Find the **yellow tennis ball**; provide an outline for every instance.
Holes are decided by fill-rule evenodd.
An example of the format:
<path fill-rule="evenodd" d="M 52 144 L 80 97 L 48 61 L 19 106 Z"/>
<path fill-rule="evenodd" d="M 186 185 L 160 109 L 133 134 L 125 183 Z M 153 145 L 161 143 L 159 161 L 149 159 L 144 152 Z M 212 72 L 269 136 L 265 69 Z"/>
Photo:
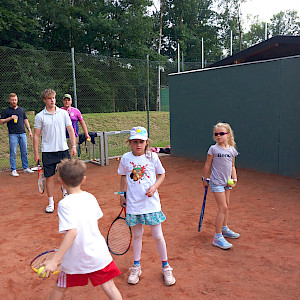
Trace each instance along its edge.
<path fill-rule="evenodd" d="M 39 277 L 40 275 L 44 269 L 46 267 L 44 266 L 43 266 L 39 268 L 37 273 L 38 275 Z M 46 275 L 46 271 L 42 276 L 43 279 Z"/>
<path fill-rule="evenodd" d="M 227 183 L 228 183 L 229 186 L 233 186 L 234 185 L 234 181 L 232 179 L 228 179 Z"/>
<path fill-rule="evenodd" d="M 89 138 L 87 138 L 87 141 L 90 142 L 92 140 Z"/>

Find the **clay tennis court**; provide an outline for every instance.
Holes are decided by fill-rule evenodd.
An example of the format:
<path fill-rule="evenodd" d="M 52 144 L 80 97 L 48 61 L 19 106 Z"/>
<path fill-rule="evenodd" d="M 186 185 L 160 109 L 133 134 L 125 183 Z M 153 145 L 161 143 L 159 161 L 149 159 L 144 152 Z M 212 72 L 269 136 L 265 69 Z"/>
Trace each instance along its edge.
<path fill-rule="evenodd" d="M 132 261 L 132 248 L 126 255 L 113 258 L 123 274 L 114 280 L 124 299 L 287 299 L 300 299 L 300 244 L 299 237 L 300 217 L 300 180 L 242 169 L 237 166 L 239 182 L 232 192 L 231 199 L 230 227 L 242 235 L 238 240 L 233 240 L 233 248 L 225 251 L 211 245 L 214 229 L 214 220 L 216 212 L 216 205 L 213 195 L 209 192 L 207 197 L 206 208 L 201 233 L 197 232 L 198 222 L 202 204 L 203 194 L 201 179 L 203 163 L 174 157 L 164 156 L 162 160 L 167 176 L 159 191 L 161 196 L 162 207 L 167 219 L 163 226 L 170 264 L 174 269 L 174 275 L 177 281 L 174 286 L 166 287 L 163 283 L 161 272 L 161 263 L 149 228 L 145 227 L 141 264 L 143 273 L 139 283 L 135 286 L 127 285 L 127 279 Z M 0 172 L 1 229 L 0 250 L 1 285 L 0 299 L 47 299 L 58 275 L 54 275 L 48 279 L 39 279 L 29 266 L 30 261 L 41 252 L 58 247 L 62 238 L 58 231 L 58 220 L 57 211 L 51 215 L 44 213 L 47 202 L 47 197 L 38 193 L 36 180 L 37 174 L 24 174 L 20 171 L 20 177 L 14 178 L 7 172 Z M 118 196 L 112 194 L 119 188 L 119 177 L 117 173 L 118 161 L 112 160 L 109 166 L 103 167 L 88 163 L 87 180 L 83 188 L 96 196 L 105 215 L 100 221 L 100 229 L 105 238 L 109 226 L 119 211 Z M 106 299 L 101 288 L 93 288 L 90 283 L 87 287 L 72 288 L 67 291 L 65 299 Z M 56 203 L 61 195 L 60 187 L 57 180 L 55 197 Z"/>

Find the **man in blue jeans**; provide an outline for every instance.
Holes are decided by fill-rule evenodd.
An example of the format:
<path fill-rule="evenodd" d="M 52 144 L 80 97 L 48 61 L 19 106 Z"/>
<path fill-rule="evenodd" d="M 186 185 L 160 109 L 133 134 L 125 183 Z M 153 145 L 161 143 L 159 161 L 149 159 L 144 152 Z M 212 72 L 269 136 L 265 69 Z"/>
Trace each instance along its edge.
<path fill-rule="evenodd" d="M 27 149 L 27 138 L 24 125 L 25 124 L 29 134 L 29 138 L 33 137 L 28 119 L 27 118 L 25 111 L 22 107 L 18 106 L 18 98 L 15 93 L 11 93 L 8 100 L 11 105 L 2 111 L 0 120 L 0 124 L 4 124 L 7 123 L 9 134 L 10 156 L 11 174 L 15 177 L 19 176 L 16 170 L 16 155 L 18 143 L 20 147 L 22 166 L 24 170 L 24 173 L 34 173 L 28 166 Z"/>

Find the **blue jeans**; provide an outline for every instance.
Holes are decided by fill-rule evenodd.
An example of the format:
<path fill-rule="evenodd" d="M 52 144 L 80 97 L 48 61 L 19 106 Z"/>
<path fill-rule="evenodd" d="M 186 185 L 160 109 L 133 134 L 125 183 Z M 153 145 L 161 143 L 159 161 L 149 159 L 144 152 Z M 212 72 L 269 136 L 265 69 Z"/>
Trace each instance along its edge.
<path fill-rule="evenodd" d="M 11 171 L 16 170 L 16 160 L 17 146 L 19 143 L 20 148 L 21 158 L 23 170 L 28 168 L 27 148 L 27 138 L 26 133 L 22 133 L 24 134 L 9 134 L 10 154 L 10 159 Z"/>

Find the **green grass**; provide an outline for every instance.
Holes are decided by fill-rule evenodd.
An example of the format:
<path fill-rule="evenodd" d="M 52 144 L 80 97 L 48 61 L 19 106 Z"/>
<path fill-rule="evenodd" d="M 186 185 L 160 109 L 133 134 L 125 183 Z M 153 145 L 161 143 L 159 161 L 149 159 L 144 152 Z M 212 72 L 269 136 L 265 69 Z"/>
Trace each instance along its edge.
<path fill-rule="evenodd" d="M 142 126 L 147 128 L 147 112 L 122 112 L 120 113 L 106 113 L 84 114 L 83 116 L 88 128 L 89 132 L 104 131 L 108 131 L 129 130 L 135 126 Z M 169 112 L 150 112 L 150 130 L 151 146 L 165 147 L 170 144 L 170 135 Z M 5 124 L 0 126 L 0 170 L 10 170 L 9 157 L 9 149 L 7 125 Z M 32 140 L 28 139 L 28 158 L 30 167 L 34 165 L 33 148 Z M 33 131 L 34 125 L 34 115 L 28 115 L 28 119 Z M 21 161 L 18 147 L 17 158 L 17 168 L 21 168 Z M 82 128 L 80 126 L 80 132 L 82 132 Z"/>

